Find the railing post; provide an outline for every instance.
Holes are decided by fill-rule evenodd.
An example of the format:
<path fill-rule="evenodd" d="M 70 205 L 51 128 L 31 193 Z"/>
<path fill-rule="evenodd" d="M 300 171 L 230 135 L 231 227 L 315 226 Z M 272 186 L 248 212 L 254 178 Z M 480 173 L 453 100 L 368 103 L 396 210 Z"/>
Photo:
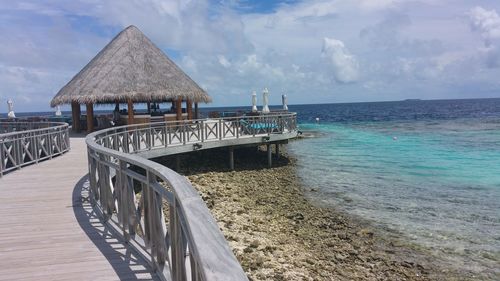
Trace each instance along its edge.
<path fill-rule="evenodd" d="M 186 137 L 187 129 L 187 124 L 186 122 L 182 122 L 181 130 L 182 142 L 185 146 L 186 142 L 187 136 Z"/>
<path fill-rule="evenodd" d="M 50 131 L 48 131 L 47 134 L 48 150 L 49 155 L 49 159 L 52 159 L 53 150 L 52 137 L 50 133 Z"/>
<path fill-rule="evenodd" d="M 92 206 L 94 206 L 97 204 L 97 200 L 99 200 L 99 187 L 97 186 L 96 175 L 96 171 L 97 167 L 96 162 L 92 155 L 94 153 L 92 149 L 88 148 L 87 147 L 88 151 L 87 155 L 88 157 L 89 177 L 90 187 L 89 192 L 90 190 L 90 201 Z"/>
<path fill-rule="evenodd" d="M 132 128 L 133 130 L 133 145 L 134 143 L 133 147 L 134 151 L 135 152 L 140 150 L 140 140 L 138 134 L 137 128 Z"/>
<path fill-rule="evenodd" d="M 236 134 L 235 134 L 237 139 L 239 139 L 240 127 L 240 117 L 237 117 L 236 121 L 236 125 L 235 128 Z"/>
<path fill-rule="evenodd" d="M 33 134 L 32 141 L 33 156 L 36 164 L 37 163 L 38 163 L 40 157 L 39 150 L 39 137 L 35 134 Z"/>
<path fill-rule="evenodd" d="M 16 139 L 14 148 L 15 150 L 15 157 L 17 169 L 20 169 L 23 163 L 24 158 L 23 160 L 21 149 L 22 144 L 21 143 L 21 139 L 20 137 Z"/>
<path fill-rule="evenodd" d="M 219 128 L 217 129 L 219 129 L 218 134 L 219 132 L 219 140 L 222 140 L 222 130 L 223 132 L 222 123 L 222 119 L 219 119 L 218 126 L 219 124 Z"/>
<path fill-rule="evenodd" d="M 116 181 L 115 190 L 116 196 L 118 201 L 119 211 L 118 217 L 122 227 L 122 232 L 125 240 L 127 243 L 130 239 L 130 235 L 134 233 L 132 225 L 134 225 L 132 217 L 136 215 L 131 205 L 134 205 L 133 196 L 129 194 L 131 189 L 133 193 L 133 187 L 127 178 L 125 171 L 127 168 L 127 163 L 122 160 L 118 160 L 119 167 L 116 174 Z"/>
<path fill-rule="evenodd" d="M 168 132 L 166 124 L 164 124 L 166 125 L 161 127 L 162 135 L 162 139 L 164 143 L 164 147 L 167 147 L 168 145 L 168 138 L 167 136 Z"/>
<path fill-rule="evenodd" d="M 5 155 L 4 148 L 4 139 L 0 140 L 0 177 L 4 176 L 3 175 L 4 165 L 4 159 Z"/>
<path fill-rule="evenodd" d="M 111 189 L 110 185 L 110 181 L 109 166 L 105 164 L 108 162 L 106 158 L 108 157 L 101 153 L 100 152 L 99 157 L 100 162 L 97 163 L 99 180 L 98 181 L 100 196 L 101 206 L 103 209 L 104 220 L 106 221 L 111 218 L 112 215 L 115 208 L 114 207 L 113 191 Z"/>
<path fill-rule="evenodd" d="M 62 140 L 61 131 L 58 129 L 56 129 L 55 133 L 56 137 L 56 141 L 58 149 L 58 154 L 61 153 L 62 153 L 62 148 L 63 150 L 62 144 Z"/>
<path fill-rule="evenodd" d="M 128 153 L 129 151 L 129 134 L 126 127 L 124 130 L 122 134 L 122 148 L 125 153 Z"/>
<path fill-rule="evenodd" d="M 147 149 L 150 150 L 151 150 L 153 146 L 153 142 L 154 138 L 153 133 L 154 128 L 150 125 L 149 128 L 150 129 L 145 132 L 147 132 L 146 137 Z"/>
<path fill-rule="evenodd" d="M 170 206 L 170 227 L 171 241 L 172 261 L 171 259 L 172 267 L 172 272 L 173 280 L 187 280 L 186 270 L 185 266 L 186 252 L 186 246 L 187 244 L 182 234 L 181 225 L 176 201 Z"/>
<path fill-rule="evenodd" d="M 198 122 L 200 122 L 201 130 L 201 142 L 204 142 L 205 140 L 205 128 L 206 124 L 204 120 L 200 121 Z"/>
<path fill-rule="evenodd" d="M 67 146 L 67 150 L 70 150 L 71 146 L 71 144 L 69 134 L 69 126 L 66 126 L 65 131 L 65 135 L 67 142 L 66 141 Z"/>
<path fill-rule="evenodd" d="M 252 119 L 252 125 L 254 126 L 251 126 L 252 133 L 253 137 L 255 137 L 257 128 L 256 129 L 255 123 L 256 125 L 256 120 L 255 122 L 256 118 L 254 116 Z"/>

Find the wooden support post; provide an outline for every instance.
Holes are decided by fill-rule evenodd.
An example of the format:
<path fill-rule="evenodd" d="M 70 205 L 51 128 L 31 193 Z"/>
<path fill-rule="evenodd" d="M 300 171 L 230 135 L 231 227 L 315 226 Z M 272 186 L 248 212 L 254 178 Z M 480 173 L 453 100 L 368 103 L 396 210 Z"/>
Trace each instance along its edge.
<path fill-rule="evenodd" d="M 176 155 L 175 158 L 176 172 L 180 172 L 181 166 L 181 162 L 180 155 Z"/>
<path fill-rule="evenodd" d="M 199 115 L 198 102 L 195 102 L 194 105 L 194 117 L 195 119 L 199 119 Z"/>
<path fill-rule="evenodd" d="M 272 166 L 272 157 L 271 144 L 267 144 L 267 153 L 268 163 L 268 167 L 271 168 Z"/>
<path fill-rule="evenodd" d="M 182 120 L 182 99 L 180 98 L 176 100 L 176 120 Z"/>
<path fill-rule="evenodd" d="M 275 153 L 276 159 L 279 159 L 280 155 L 280 145 L 281 144 L 277 143 L 275 145 Z"/>
<path fill-rule="evenodd" d="M 230 146 L 232 147 L 229 147 L 229 164 L 230 170 L 234 170 L 234 147 Z"/>
<path fill-rule="evenodd" d="M 80 106 L 77 102 L 73 102 L 71 103 L 72 113 L 72 122 L 73 120 L 72 130 L 77 133 L 79 133 L 81 129 L 80 126 L 80 117 L 81 113 Z"/>
<path fill-rule="evenodd" d="M 192 104 L 191 100 L 189 99 L 187 99 L 186 102 L 186 111 L 188 116 L 188 120 L 192 120 L 193 119 Z"/>
<path fill-rule="evenodd" d="M 86 105 L 87 123 L 87 132 L 90 133 L 94 131 L 94 125 L 93 116 L 94 118 L 93 109 L 93 104 L 91 103 L 87 104 Z"/>
<path fill-rule="evenodd" d="M 128 125 L 134 124 L 134 114 L 133 103 L 131 99 L 128 99 Z"/>

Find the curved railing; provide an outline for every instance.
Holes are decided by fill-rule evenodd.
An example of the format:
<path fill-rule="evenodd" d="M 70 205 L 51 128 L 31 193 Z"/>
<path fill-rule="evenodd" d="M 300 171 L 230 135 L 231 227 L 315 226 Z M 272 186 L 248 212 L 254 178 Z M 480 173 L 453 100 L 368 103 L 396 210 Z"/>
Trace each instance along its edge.
<path fill-rule="evenodd" d="M 7 172 L 17 169 L 29 164 L 36 163 L 42 160 L 49 159 L 57 155 L 64 153 L 70 149 L 68 124 L 59 122 L 17 122 L 19 121 L 6 122 L 0 121 L 0 177 Z"/>
<path fill-rule="evenodd" d="M 244 117 L 145 124 L 126 126 L 99 131 L 89 135 L 86 140 L 88 152 L 91 201 L 98 213 L 127 241 L 145 257 L 163 280 L 247 280 L 246 276 L 227 243 L 216 222 L 194 187 L 182 176 L 168 168 L 145 158 L 141 153 L 147 151 L 160 151 L 165 154 L 172 154 L 220 146 L 237 145 L 239 141 L 259 143 L 266 141 L 271 142 L 293 137 L 297 135 L 296 114 L 288 113 L 255 117 Z"/>

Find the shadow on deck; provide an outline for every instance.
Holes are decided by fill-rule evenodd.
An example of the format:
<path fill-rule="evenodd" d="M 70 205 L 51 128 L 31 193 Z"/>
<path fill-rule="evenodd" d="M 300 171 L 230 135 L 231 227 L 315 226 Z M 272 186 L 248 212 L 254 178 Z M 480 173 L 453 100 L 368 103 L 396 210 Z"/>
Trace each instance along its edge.
<path fill-rule="evenodd" d="M 78 181 L 73 190 L 72 197 L 74 215 L 79 225 L 89 238 L 108 261 L 116 273 L 120 280 L 159 280 L 156 275 L 151 273 L 151 268 L 147 262 L 139 256 L 135 254 L 134 250 L 124 241 L 110 228 L 103 224 L 91 206 L 89 198 L 89 190 L 90 184 L 87 174 Z"/>

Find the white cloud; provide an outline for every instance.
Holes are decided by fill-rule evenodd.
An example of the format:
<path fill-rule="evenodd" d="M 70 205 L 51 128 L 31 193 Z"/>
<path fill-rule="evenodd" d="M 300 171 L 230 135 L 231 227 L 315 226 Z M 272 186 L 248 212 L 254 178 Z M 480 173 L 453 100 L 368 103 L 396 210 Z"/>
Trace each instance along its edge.
<path fill-rule="evenodd" d="M 221 55 L 218 55 L 217 57 L 219 62 L 223 67 L 227 68 L 231 66 L 231 63 L 227 60 L 225 56 Z"/>
<path fill-rule="evenodd" d="M 496 11 L 497 10 L 487 10 L 479 6 L 478 6 L 470 10 L 469 14 L 471 22 L 471 26 L 474 30 L 478 30 L 481 34 L 487 45 L 491 44 L 495 40 L 500 39 L 500 17 Z"/>
<path fill-rule="evenodd" d="M 351 54 L 342 41 L 330 38 L 325 37 L 323 41 L 322 56 L 329 60 L 333 67 L 335 78 L 338 82 L 346 83 L 353 82 L 357 81 L 359 77 L 359 65 L 355 57 Z"/>
<path fill-rule="evenodd" d="M 391 7 L 393 7 L 397 1 L 393 0 L 360 0 L 359 3 L 360 7 L 364 9 L 371 10 L 376 10 L 385 9 Z"/>
<path fill-rule="evenodd" d="M 480 33 L 483 40 L 484 46 L 483 48 L 479 48 L 479 54 L 487 67 L 492 68 L 496 68 L 500 67 L 500 17 L 496 11 L 497 10 L 487 10 L 479 6 L 478 6 L 470 10 L 469 14 L 471 27 L 473 31 L 476 31 Z"/>

